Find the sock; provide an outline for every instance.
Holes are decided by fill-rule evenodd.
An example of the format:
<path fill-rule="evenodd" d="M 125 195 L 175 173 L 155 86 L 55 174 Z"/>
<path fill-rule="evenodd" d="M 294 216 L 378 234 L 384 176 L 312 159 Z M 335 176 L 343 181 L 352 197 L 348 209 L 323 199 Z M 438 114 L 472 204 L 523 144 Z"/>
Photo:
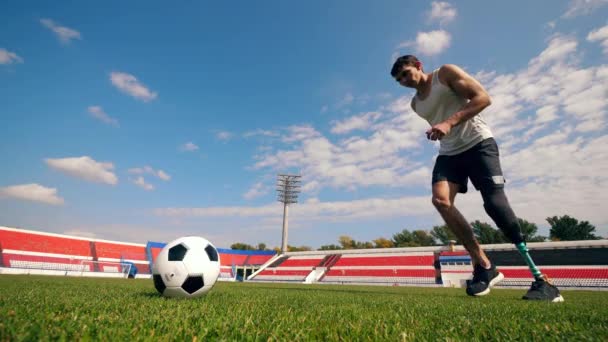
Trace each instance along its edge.
<path fill-rule="evenodd" d="M 521 242 L 517 244 L 516 245 L 517 249 L 524 259 L 535 279 L 537 279 L 542 278 L 542 274 L 533 261 L 528 252 L 528 249 L 525 243 L 526 242 Z"/>

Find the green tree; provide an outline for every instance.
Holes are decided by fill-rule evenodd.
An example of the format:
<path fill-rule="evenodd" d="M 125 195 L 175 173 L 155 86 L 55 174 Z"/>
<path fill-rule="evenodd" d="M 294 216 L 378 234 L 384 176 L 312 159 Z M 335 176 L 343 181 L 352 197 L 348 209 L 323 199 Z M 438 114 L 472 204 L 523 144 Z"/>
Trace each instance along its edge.
<path fill-rule="evenodd" d="M 255 249 L 259 250 L 263 250 L 262 251 L 266 250 L 266 244 L 264 243 L 258 243 L 257 248 Z"/>
<path fill-rule="evenodd" d="M 352 249 L 354 246 L 354 241 L 351 237 L 346 235 L 343 235 L 339 237 L 339 242 L 342 247 L 342 249 Z"/>
<path fill-rule="evenodd" d="M 384 238 L 381 237 L 374 240 L 373 241 L 375 246 L 373 247 L 378 248 L 389 248 L 394 247 L 394 244 L 391 240 Z"/>
<path fill-rule="evenodd" d="M 399 247 L 413 247 L 420 246 L 414 241 L 414 237 L 413 235 L 409 230 L 405 229 L 402 230 L 402 231 L 393 235 L 392 239 L 394 246 Z"/>
<path fill-rule="evenodd" d="M 247 244 L 239 242 L 233 244 L 229 247 L 232 249 L 241 250 L 253 250 L 257 249 L 248 244 Z"/>
<path fill-rule="evenodd" d="M 287 248 L 289 252 L 306 251 L 311 251 L 312 249 L 311 247 L 307 246 L 294 246 L 288 245 Z"/>
<path fill-rule="evenodd" d="M 530 242 L 542 242 L 548 239 L 544 236 L 536 235 L 538 230 L 538 229 L 537 225 L 524 219 L 518 218 L 518 220 L 521 230 L 521 232 L 524 237 L 525 241 Z"/>
<path fill-rule="evenodd" d="M 504 235 L 502 232 L 497 229 L 493 228 L 490 224 L 477 220 L 473 222 L 470 222 L 475 236 L 480 244 L 492 244 L 510 242 Z"/>
<path fill-rule="evenodd" d="M 434 226 L 431 231 L 430 233 L 435 240 L 439 241 L 442 245 L 446 245 L 448 244 L 450 240 L 456 240 L 458 245 L 459 242 L 455 234 L 451 231 L 447 225 L 442 225 L 440 226 Z"/>
<path fill-rule="evenodd" d="M 353 247 L 356 249 L 369 249 L 374 248 L 374 247 L 373 243 L 369 242 L 365 242 L 361 241 L 362 242 L 357 241 L 353 241 Z"/>
<path fill-rule="evenodd" d="M 550 236 L 551 240 L 563 241 L 582 240 L 591 240 L 602 239 L 592 233 L 595 231 L 595 226 L 591 225 L 588 221 L 584 221 L 580 222 L 575 218 L 565 215 L 560 217 L 554 216 L 546 219 L 550 226 Z"/>
<path fill-rule="evenodd" d="M 329 245 L 323 245 L 317 250 L 339 250 L 343 249 L 342 246 L 338 245 L 331 244 Z"/>
<path fill-rule="evenodd" d="M 424 230 L 416 230 L 412 232 L 413 241 L 419 246 L 434 246 L 435 242 L 433 236 L 428 232 Z"/>

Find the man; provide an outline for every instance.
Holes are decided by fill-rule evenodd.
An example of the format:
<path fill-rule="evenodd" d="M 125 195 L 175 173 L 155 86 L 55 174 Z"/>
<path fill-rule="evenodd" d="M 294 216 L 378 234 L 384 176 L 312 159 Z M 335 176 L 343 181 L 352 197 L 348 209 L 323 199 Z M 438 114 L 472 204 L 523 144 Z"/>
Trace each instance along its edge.
<path fill-rule="evenodd" d="M 405 55 L 397 59 L 392 68 L 391 75 L 400 85 L 418 90 L 411 102 L 412 109 L 420 116 L 429 122 L 432 127 L 426 131 L 427 138 L 433 141 L 440 140 L 439 155 L 434 166 L 432 178 L 432 202 L 448 226 L 463 244 L 470 255 L 474 266 L 473 279 L 468 282 L 466 292 L 472 296 L 482 296 L 489 293 L 491 287 L 501 281 L 504 277 L 489 260 L 477 241 L 470 225 L 453 204 L 457 193 L 466 193 L 469 178 L 476 189 L 481 192 L 485 210 L 499 228 L 515 245 L 529 267 L 535 280 L 523 299 L 547 300 L 554 302 L 564 301 L 559 291 L 539 270 L 530 257 L 517 220 L 504 192 L 504 179 L 500 165 L 498 148 L 491 131 L 480 113 L 491 104 L 491 99 L 480 83 L 456 65 L 446 65 L 428 74 L 424 72 L 421 62 L 414 55 Z"/>

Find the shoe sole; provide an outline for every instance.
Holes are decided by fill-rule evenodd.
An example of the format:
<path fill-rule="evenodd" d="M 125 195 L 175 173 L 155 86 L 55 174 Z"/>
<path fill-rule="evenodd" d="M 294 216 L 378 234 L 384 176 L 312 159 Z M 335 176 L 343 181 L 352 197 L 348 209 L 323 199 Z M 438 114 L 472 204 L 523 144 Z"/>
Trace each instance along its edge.
<path fill-rule="evenodd" d="M 490 293 L 490 288 L 492 287 L 504 279 L 504 275 L 500 272 L 498 272 L 498 275 L 491 280 L 487 289 L 474 295 L 475 296 L 482 296 L 486 295 Z M 562 300 L 563 302 L 563 297 Z"/>
<path fill-rule="evenodd" d="M 544 301 L 548 301 L 554 303 L 563 302 L 565 301 L 563 297 L 560 295 L 557 297 L 556 297 L 549 301 L 549 300 L 542 299 L 538 298 L 536 299 L 522 298 L 522 299 L 530 301 L 537 301 L 539 302 Z"/>

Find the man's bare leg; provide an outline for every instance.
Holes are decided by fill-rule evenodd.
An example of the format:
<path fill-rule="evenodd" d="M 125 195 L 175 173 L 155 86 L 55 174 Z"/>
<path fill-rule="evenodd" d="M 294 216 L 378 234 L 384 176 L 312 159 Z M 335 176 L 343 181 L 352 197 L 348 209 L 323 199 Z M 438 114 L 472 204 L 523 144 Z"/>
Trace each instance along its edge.
<path fill-rule="evenodd" d="M 455 196 L 458 192 L 459 185 L 446 181 L 441 181 L 433 184 L 432 191 L 433 196 L 432 199 L 433 204 L 437 209 L 449 228 L 463 244 L 465 248 L 469 253 L 474 264 L 478 264 L 485 268 L 489 268 L 491 264 L 485 253 L 481 248 L 473 233 L 472 227 L 454 205 Z"/>

